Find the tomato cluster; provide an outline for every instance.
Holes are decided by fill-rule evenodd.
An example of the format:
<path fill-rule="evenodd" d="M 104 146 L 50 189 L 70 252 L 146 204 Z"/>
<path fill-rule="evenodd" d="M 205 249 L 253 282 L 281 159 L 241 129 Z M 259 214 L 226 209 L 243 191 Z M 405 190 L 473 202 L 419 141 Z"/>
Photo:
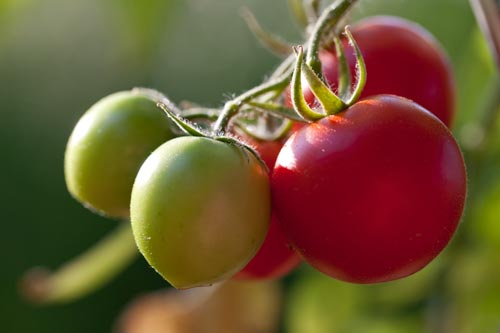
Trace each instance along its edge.
<path fill-rule="evenodd" d="M 420 27 L 397 18 L 377 17 L 354 26 L 353 33 L 365 60 L 368 79 L 360 101 L 340 102 L 342 108 L 334 112 L 322 111 L 326 93 L 312 84 L 304 89 L 302 98 L 320 115 L 319 120 L 307 121 L 307 117 L 284 137 L 274 140 L 252 137 L 247 130 L 241 138 L 230 134 L 235 124 L 243 128 L 259 119 L 271 117 L 265 112 L 272 109 L 274 115 L 292 104 L 297 114 L 293 119 L 302 118 L 300 102 L 287 100 L 282 83 L 269 84 L 227 104 L 210 130 L 202 130 L 184 119 L 189 114 L 178 109 L 163 96 L 143 90 L 114 94 L 97 103 L 81 119 L 70 138 L 66 151 L 65 168 L 68 189 L 75 198 L 91 209 L 109 216 L 130 219 L 137 246 L 152 267 L 176 288 L 186 288 L 211 284 L 228 278 L 243 279 L 277 278 L 293 270 L 302 260 L 334 278 L 357 283 L 377 283 L 401 278 L 420 270 L 441 252 L 452 238 L 462 215 L 466 193 L 466 174 L 462 154 L 449 128 L 454 110 L 454 90 L 451 72 L 445 55 L 433 38 Z M 334 91 L 338 89 L 339 47 L 335 50 L 324 48 L 320 54 L 324 84 Z M 360 58 L 348 55 L 347 60 L 352 76 L 360 71 Z M 278 105 L 257 99 L 270 91 L 275 87 Z M 293 76 L 300 78 L 300 68 L 310 65 L 298 63 Z M 234 118 L 242 110 L 253 111 Z M 352 49 L 345 41 L 342 49 Z M 297 84 L 287 73 L 287 80 Z M 314 103 L 315 95 L 322 105 Z M 281 119 L 290 115 L 283 111 Z"/>

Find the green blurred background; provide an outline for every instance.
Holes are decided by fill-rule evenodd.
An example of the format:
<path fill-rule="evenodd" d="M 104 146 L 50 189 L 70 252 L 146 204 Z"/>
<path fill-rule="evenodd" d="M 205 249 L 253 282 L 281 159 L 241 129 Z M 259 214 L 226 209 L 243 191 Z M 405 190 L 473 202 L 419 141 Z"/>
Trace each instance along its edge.
<path fill-rule="evenodd" d="M 216 107 L 233 95 L 258 84 L 279 62 L 256 42 L 238 14 L 242 6 L 249 6 L 266 28 L 296 43 L 301 43 L 299 31 L 294 23 L 286 0 L 109 0 L 105 1 L 91 0 L 0 0 L 0 126 L 2 231 L 0 235 L 0 250 L 4 264 L 0 276 L 0 332 L 111 332 L 118 315 L 134 296 L 168 286 L 142 259 L 138 260 L 111 284 L 81 300 L 70 304 L 44 307 L 33 305 L 19 297 L 18 281 L 26 270 L 38 264 L 54 268 L 83 251 L 116 226 L 116 222 L 93 215 L 72 199 L 64 187 L 63 158 L 66 141 L 77 120 L 90 105 L 107 94 L 137 86 L 146 86 L 160 90 L 177 102 L 185 100 Z M 457 235 L 448 249 L 434 262 L 421 272 L 401 281 L 373 286 L 360 286 L 336 282 L 304 266 L 285 280 L 285 301 L 281 331 L 290 333 L 357 332 L 369 333 L 412 332 L 495 332 L 500 328 L 500 140 L 498 119 L 489 118 L 491 101 L 500 94 L 497 74 L 467 0 L 360 0 L 351 19 L 376 14 L 395 14 L 415 20 L 432 32 L 448 51 L 456 73 L 459 108 L 454 130 L 466 154 L 469 177 L 469 198 L 465 217 Z M 489 124 L 487 139 L 478 146 L 485 131 L 483 124 Z"/>

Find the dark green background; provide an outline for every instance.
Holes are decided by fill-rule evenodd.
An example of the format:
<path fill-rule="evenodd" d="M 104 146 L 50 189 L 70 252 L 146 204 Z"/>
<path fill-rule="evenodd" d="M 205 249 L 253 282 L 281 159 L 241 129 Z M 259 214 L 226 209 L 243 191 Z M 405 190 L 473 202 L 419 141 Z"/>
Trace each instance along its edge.
<path fill-rule="evenodd" d="M 55 268 L 91 245 L 115 226 L 116 222 L 93 215 L 74 201 L 66 191 L 63 175 L 63 160 L 66 141 L 77 120 L 88 107 L 105 95 L 136 86 L 147 86 L 163 91 L 175 101 L 188 100 L 210 106 L 220 106 L 228 97 L 258 84 L 279 62 L 255 41 L 237 12 L 244 4 L 253 10 L 266 28 L 299 44 L 300 36 L 290 16 L 286 0 L 241 0 L 233 1 L 211 0 L 72 0 L 1 0 L 0 5 L 0 132 L 1 217 L 0 250 L 4 262 L 0 276 L 0 332 L 111 332 L 116 317 L 136 294 L 168 286 L 140 259 L 111 284 L 82 300 L 66 305 L 43 307 L 31 305 L 19 297 L 17 284 L 24 271 L 37 264 Z M 494 75 L 493 65 L 466 0 L 361 0 L 352 16 L 357 17 L 375 14 L 398 14 L 415 20 L 432 32 L 441 42 L 450 54 L 457 78 L 459 113 L 454 129 L 467 154 L 470 190 L 466 217 L 452 248 L 422 272 L 401 282 L 372 287 L 351 285 L 337 282 L 304 268 L 287 280 L 287 304 L 283 321 L 286 332 L 433 332 L 432 317 L 442 318 L 442 311 L 452 312 L 450 320 L 458 327 L 449 332 L 494 332 L 500 325 L 500 173 L 500 135 L 493 138 L 484 154 L 468 153 L 467 149 L 477 137 L 477 124 L 481 119 Z M 444 280 L 449 287 L 445 293 L 439 291 L 441 267 L 447 267 Z"/>

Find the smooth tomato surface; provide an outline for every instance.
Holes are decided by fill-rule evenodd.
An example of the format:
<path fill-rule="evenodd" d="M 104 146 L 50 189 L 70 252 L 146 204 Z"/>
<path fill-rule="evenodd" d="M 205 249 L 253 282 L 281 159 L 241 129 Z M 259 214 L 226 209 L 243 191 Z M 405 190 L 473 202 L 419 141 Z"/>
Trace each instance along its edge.
<path fill-rule="evenodd" d="M 160 145 L 174 136 L 170 126 L 170 122 L 162 110 L 156 107 L 156 103 L 148 97 L 137 92 L 125 91 L 112 94 L 102 99 L 92 106 L 81 118 L 72 132 L 67 145 L 65 155 L 65 178 L 68 189 L 72 196 L 87 207 L 104 215 L 121 218 L 128 218 L 131 192 L 135 177 L 141 165 L 150 153 Z"/>
<path fill-rule="evenodd" d="M 361 101 L 336 116 L 330 116 L 304 127 L 290 137 L 279 154 L 272 176 L 273 204 L 285 234 L 302 257 L 314 267 L 335 278 L 356 283 L 374 283 L 392 280 L 407 276 L 421 269 L 440 253 L 450 240 L 460 220 L 466 195 L 466 176 L 464 162 L 459 148 L 450 131 L 433 115 L 415 103 L 400 97 L 385 95 Z"/>
<path fill-rule="evenodd" d="M 141 168 L 134 183 L 131 201 L 131 219 L 133 232 L 139 249 L 150 264 L 154 268 L 173 286 L 181 289 L 210 284 L 230 277 L 243 268 L 253 257 L 263 242 L 269 226 L 270 216 L 270 198 L 269 177 L 261 162 L 246 149 L 207 138 L 195 137 L 180 137 L 166 142 L 151 154 Z"/>
<path fill-rule="evenodd" d="M 301 262 L 300 258 L 289 245 L 277 220 L 276 215 L 272 212 L 270 226 L 264 242 L 255 256 L 243 269 L 234 276 L 235 279 L 266 279 L 279 278 L 285 275 L 295 268 Z M 283 145 L 283 142 L 277 141 L 263 141 L 251 139 L 247 136 L 242 139 L 254 147 L 266 164 L 270 171 L 273 169 L 276 159 Z"/>
<path fill-rule="evenodd" d="M 401 18 L 386 16 L 371 17 L 352 25 L 351 31 L 362 53 L 367 69 L 367 80 L 361 98 L 382 94 L 392 94 L 411 99 L 433 113 L 448 126 L 452 125 L 455 109 L 455 86 L 448 56 L 435 39 L 428 31 L 416 24 Z M 334 51 L 321 51 L 320 56 L 325 77 L 335 91 L 337 87 L 338 77 L 338 63 Z M 345 43 L 346 56 L 353 76 L 355 72 L 355 59 L 352 48 Z M 304 92 L 306 99 L 311 105 L 314 101 L 314 96 L 309 89 L 305 87 Z"/>

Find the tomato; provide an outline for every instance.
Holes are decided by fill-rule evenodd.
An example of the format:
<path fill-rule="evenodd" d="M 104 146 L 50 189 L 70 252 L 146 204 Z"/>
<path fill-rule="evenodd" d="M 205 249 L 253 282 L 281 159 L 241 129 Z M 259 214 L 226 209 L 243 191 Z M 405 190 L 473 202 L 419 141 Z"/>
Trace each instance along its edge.
<path fill-rule="evenodd" d="M 243 269 L 234 276 L 235 279 L 249 280 L 252 279 L 268 279 L 279 278 L 285 275 L 299 265 L 300 259 L 299 257 L 288 244 L 274 213 L 272 213 L 270 226 L 264 242 L 255 256 Z M 273 168 L 277 157 L 283 145 L 282 141 L 262 141 L 246 136 L 242 139 L 255 148 L 255 149 L 271 171 Z"/>
<path fill-rule="evenodd" d="M 270 199 L 269 176 L 261 162 L 245 148 L 204 137 L 179 137 L 164 143 L 150 155 L 141 168 L 134 183 L 131 200 L 131 217 L 132 229 L 139 249 L 149 263 L 154 268 L 174 287 L 181 289 L 211 284 L 230 277 L 240 270 L 252 259 L 264 240 L 269 226 L 270 214 Z"/>
<path fill-rule="evenodd" d="M 150 153 L 160 145 L 175 136 L 170 127 L 170 122 L 162 110 L 156 107 L 156 103 L 148 97 L 138 92 L 122 91 L 108 96 L 100 100 L 87 111 L 78 122 L 69 139 L 65 154 L 65 178 L 68 189 L 74 198 L 81 202 L 87 207 L 99 213 L 113 217 L 128 218 L 131 190 L 136 175 L 141 165 Z"/>
<path fill-rule="evenodd" d="M 275 279 L 283 277 L 297 267 L 301 261 L 300 258 L 290 246 L 282 230 L 274 213 L 271 218 L 269 229 L 264 242 L 255 256 L 241 271 L 236 274 L 233 278 L 241 280 L 271 279 Z"/>
<path fill-rule="evenodd" d="M 294 247 L 307 262 L 322 272 L 341 280 L 358 283 L 376 283 L 405 277 L 421 269 L 440 253 L 452 237 L 460 220 L 466 195 L 466 175 L 463 157 L 455 140 L 446 126 L 433 115 L 414 102 L 397 96 L 381 95 L 361 101 L 335 116 L 329 116 L 304 127 L 290 137 L 279 154 L 271 179 L 273 204 L 285 234 Z"/>
<path fill-rule="evenodd" d="M 377 16 L 368 18 L 352 26 L 351 31 L 362 53 L 367 69 L 367 80 L 361 98 L 382 94 L 393 94 L 411 99 L 433 113 L 448 126 L 452 124 L 455 108 L 455 87 L 449 59 L 444 51 L 432 35 L 421 26 L 401 18 L 385 16 Z M 334 50 L 320 52 L 320 58 L 325 77 L 335 91 L 337 86 L 338 64 Z M 352 48 L 345 43 L 346 56 L 354 78 L 356 60 Z M 311 105 L 314 101 L 314 97 L 311 91 L 307 87 L 304 91 L 305 98 Z"/>

